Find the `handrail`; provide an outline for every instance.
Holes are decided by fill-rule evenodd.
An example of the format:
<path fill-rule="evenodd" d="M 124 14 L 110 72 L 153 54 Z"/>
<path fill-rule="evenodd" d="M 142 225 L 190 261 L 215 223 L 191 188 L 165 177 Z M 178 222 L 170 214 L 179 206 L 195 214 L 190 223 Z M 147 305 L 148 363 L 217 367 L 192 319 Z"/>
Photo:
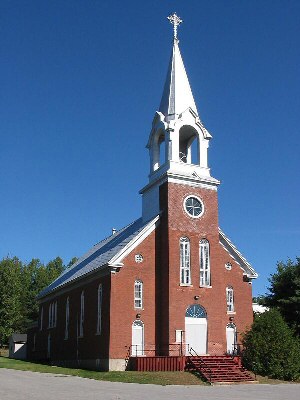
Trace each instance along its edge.
<path fill-rule="evenodd" d="M 212 371 L 211 369 L 205 362 L 197 353 L 193 348 L 188 346 L 188 350 L 192 358 L 193 357 L 199 357 L 200 367 L 200 372 L 203 376 L 202 368 L 204 367 L 207 371 L 208 369 L 209 375 L 209 382 L 211 385 L 212 379 Z M 191 359 L 190 358 L 190 362 L 194 364 L 195 367 L 195 365 Z M 193 352 L 194 354 L 191 353 Z"/>
<path fill-rule="evenodd" d="M 132 345 L 126 346 L 124 347 L 128 349 L 127 352 L 126 357 L 135 357 L 148 355 L 149 356 L 159 356 L 164 353 L 167 353 L 169 355 L 178 356 L 182 356 L 182 347 L 180 343 L 170 343 L 168 344 L 162 345 L 158 347 L 157 346 L 153 344 L 149 344 L 146 346 L 136 345 Z"/>

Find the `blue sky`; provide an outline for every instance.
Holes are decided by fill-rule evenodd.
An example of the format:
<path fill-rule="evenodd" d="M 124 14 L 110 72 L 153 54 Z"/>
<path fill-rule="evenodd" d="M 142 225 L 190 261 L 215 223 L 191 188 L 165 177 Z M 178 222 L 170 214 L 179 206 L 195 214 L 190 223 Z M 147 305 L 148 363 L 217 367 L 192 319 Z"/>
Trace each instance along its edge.
<path fill-rule="evenodd" d="M 74 256 L 79 256 L 95 243 L 111 233 L 111 227 L 120 228 L 141 215 L 141 200 L 138 191 L 146 184 L 149 167 L 148 155 L 145 148 L 153 117 L 160 101 L 172 43 L 172 28 L 166 17 L 175 10 L 184 21 L 179 29 L 180 47 L 201 118 L 213 136 L 209 153 L 209 162 L 213 176 L 222 181 L 219 191 L 219 206 L 220 226 L 259 272 L 260 277 L 254 284 L 254 294 L 265 293 L 269 273 L 275 272 L 276 261 L 300 256 L 299 178 L 300 122 L 299 40 L 300 34 L 300 2 L 291 0 L 141 1 L 79 1 L 2 0 L 0 6 L 0 158 L 1 162 L 0 177 L 0 256 L 15 255 L 27 262 L 35 256 L 46 262 L 59 255 L 67 262 Z"/>

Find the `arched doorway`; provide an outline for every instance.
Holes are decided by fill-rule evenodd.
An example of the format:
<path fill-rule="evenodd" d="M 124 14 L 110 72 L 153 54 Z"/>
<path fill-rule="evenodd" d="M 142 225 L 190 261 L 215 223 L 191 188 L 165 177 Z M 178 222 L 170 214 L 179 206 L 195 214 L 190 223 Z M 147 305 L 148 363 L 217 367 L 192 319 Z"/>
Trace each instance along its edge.
<path fill-rule="evenodd" d="M 144 326 L 143 322 L 139 320 L 135 320 L 132 325 L 132 340 L 131 355 L 134 356 L 143 356 L 144 354 Z"/>
<path fill-rule="evenodd" d="M 232 354 L 234 353 L 237 341 L 237 335 L 236 328 L 235 324 L 231 323 L 226 326 L 226 334 L 227 348 L 227 352 L 228 354 Z"/>
<path fill-rule="evenodd" d="M 185 332 L 186 354 L 188 355 L 191 348 L 196 354 L 201 355 L 207 354 L 207 314 L 204 308 L 197 304 L 195 304 L 188 307 L 186 311 L 185 318 Z"/>

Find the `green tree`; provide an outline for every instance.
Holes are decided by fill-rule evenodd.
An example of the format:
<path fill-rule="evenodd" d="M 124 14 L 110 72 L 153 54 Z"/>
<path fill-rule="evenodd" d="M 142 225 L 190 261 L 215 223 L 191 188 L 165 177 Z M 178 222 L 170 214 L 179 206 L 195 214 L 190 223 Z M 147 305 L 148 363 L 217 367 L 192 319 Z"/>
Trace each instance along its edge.
<path fill-rule="evenodd" d="M 24 282 L 22 296 L 23 310 L 24 320 L 26 321 L 26 325 L 30 322 L 38 319 L 38 314 L 39 308 L 37 300 L 37 295 L 63 272 L 65 267 L 61 258 L 57 257 L 49 262 L 46 266 L 41 263 L 39 259 L 32 259 L 23 269 L 23 276 Z"/>
<path fill-rule="evenodd" d="M 243 362 L 245 367 L 259 374 L 279 379 L 292 380 L 296 380 L 300 374 L 300 346 L 299 339 L 293 335 L 293 333 L 282 317 L 279 311 L 275 309 L 271 310 L 255 316 L 254 322 L 251 329 L 244 334 L 243 341 L 244 350 L 243 351 Z"/>
<path fill-rule="evenodd" d="M 277 265 L 276 273 L 272 274 L 269 280 L 270 284 L 269 291 L 270 293 L 266 295 L 264 300 L 266 305 L 271 307 L 275 307 L 279 309 L 283 317 L 290 327 L 294 329 L 298 336 L 300 336 L 300 258 L 296 258 L 296 263 L 289 259 L 286 263 L 280 262 Z"/>
<path fill-rule="evenodd" d="M 79 260 L 79 258 L 77 257 L 73 257 L 69 262 L 67 265 L 67 268 L 69 268 Z"/>
<path fill-rule="evenodd" d="M 7 344 L 9 336 L 14 332 L 22 330 L 24 323 L 24 316 L 22 312 L 21 294 L 22 292 L 22 263 L 17 257 L 11 258 L 7 257 L 0 262 L 0 343 Z"/>

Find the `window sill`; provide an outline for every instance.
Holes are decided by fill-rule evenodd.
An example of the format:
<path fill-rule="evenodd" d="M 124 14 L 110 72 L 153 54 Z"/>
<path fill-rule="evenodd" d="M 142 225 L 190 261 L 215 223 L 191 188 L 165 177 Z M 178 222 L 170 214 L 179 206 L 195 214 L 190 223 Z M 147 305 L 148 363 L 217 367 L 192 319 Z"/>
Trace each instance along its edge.
<path fill-rule="evenodd" d="M 234 315 L 237 313 L 234 311 L 227 311 L 227 314 Z"/>
<path fill-rule="evenodd" d="M 182 287 L 193 287 L 193 285 L 191 284 L 183 284 L 181 282 L 179 286 Z"/>
<path fill-rule="evenodd" d="M 95 336 L 101 336 L 102 332 L 97 332 L 96 331 Z"/>
<path fill-rule="evenodd" d="M 210 285 L 201 285 L 198 287 L 203 288 L 212 288 L 212 286 Z"/>

